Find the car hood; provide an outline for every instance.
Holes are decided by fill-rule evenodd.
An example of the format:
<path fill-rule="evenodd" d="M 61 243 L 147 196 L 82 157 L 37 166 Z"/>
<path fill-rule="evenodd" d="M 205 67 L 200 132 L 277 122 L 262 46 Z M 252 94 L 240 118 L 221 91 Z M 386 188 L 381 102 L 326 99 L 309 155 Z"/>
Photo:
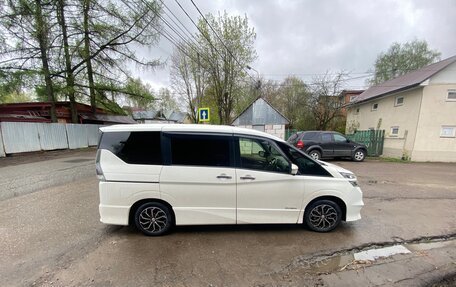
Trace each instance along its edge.
<path fill-rule="evenodd" d="M 354 174 L 353 172 L 342 167 L 331 163 L 319 160 L 318 162 L 330 172 L 333 173 L 334 170 L 338 176 L 340 176 L 340 172 L 345 173 L 349 173 Z"/>

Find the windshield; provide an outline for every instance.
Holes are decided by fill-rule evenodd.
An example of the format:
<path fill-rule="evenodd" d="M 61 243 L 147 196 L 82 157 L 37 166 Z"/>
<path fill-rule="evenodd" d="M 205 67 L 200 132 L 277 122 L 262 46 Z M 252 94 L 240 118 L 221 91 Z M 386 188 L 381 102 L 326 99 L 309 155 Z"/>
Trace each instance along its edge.
<path fill-rule="evenodd" d="M 298 174 L 302 175 L 325 176 L 332 176 L 326 169 L 321 166 L 321 164 L 312 159 L 307 155 L 301 151 L 287 143 L 283 142 L 280 142 L 279 145 L 282 150 L 292 162 L 293 164 L 297 165 L 299 170 Z"/>

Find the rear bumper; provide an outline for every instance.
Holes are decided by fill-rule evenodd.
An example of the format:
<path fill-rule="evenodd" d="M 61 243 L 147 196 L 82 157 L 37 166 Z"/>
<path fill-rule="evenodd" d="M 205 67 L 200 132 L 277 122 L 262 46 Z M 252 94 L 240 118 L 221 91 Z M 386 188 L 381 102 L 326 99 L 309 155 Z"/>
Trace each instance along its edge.
<path fill-rule="evenodd" d="M 129 217 L 129 207 L 121 206 L 115 206 L 105 205 L 99 204 L 100 221 L 105 224 L 120 225 L 128 225 Z"/>

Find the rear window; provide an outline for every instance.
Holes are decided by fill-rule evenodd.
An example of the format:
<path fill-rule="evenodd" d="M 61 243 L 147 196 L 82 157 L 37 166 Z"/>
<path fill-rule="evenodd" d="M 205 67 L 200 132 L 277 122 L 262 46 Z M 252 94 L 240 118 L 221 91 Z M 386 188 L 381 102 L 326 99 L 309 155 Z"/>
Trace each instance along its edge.
<path fill-rule="evenodd" d="M 125 162 L 131 164 L 162 165 L 161 143 L 160 132 L 107 132 L 102 134 L 101 140 L 99 145 L 99 149 L 105 149 L 110 151 Z"/>

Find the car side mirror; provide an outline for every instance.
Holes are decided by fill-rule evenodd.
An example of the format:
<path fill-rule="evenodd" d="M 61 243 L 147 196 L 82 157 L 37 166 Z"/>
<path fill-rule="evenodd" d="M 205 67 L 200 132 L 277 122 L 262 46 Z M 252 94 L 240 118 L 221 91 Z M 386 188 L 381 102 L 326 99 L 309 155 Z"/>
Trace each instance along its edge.
<path fill-rule="evenodd" d="M 299 169 L 299 167 L 297 165 L 293 164 L 291 164 L 291 173 L 292 175 L 296 175 L 298 173 Z"/>
<path fill-rule="evenodd" d="M 265 152 L 263 151 L 259 151 L 258 154 L 260 157 L 265 158 Z"/>
<path fill-rule="evenodd" d="M 349 143 L 352 141 L 350 139 L 346 139 L 346 142 Z"/>

